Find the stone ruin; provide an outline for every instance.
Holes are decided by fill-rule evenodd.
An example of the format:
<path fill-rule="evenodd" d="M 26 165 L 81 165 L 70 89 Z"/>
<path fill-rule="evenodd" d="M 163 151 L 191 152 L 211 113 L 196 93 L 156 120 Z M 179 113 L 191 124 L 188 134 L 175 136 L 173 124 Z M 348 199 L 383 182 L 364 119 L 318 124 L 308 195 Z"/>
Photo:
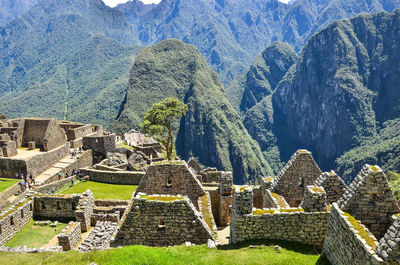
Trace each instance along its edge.
<path fill-rule="evenodd" d="M 348 188 L 334 171 L 322 173 L 309 151 L 298 149 L 276 178 L 265 177 L 258 186 L 233 186 L 232 173 L 219 171 L 215 168 L 202 168 L 193 157 L 188 161 L 171 161 L 151 162 L 144 172 L 132 171 L 130 175 L 125 175 L 129 157 L 126 149 L 118 150 L 115 145 L 115 135 L 103 133 L 99 136 L 82 136 L 82 143 L 85 149 L 93 149 L 97 155 L 107 157 L 92 168 L 81 169 L 94 181 L 122 184 L 140 184 L 128 202 L 95 201 L 90 193 L 64 196 L 36 194 L 15 205 L 9 213 L 2 213 L 0 220 L 0 232 L 7 228 L 14 232 L 0 234 L 0 246 L 8 240 L 32 218 L 61 219 L 71 220 L 70 224 L 58 237 L 62 250 L 77 249 L 84 251 L 135 244 L 155 246 L 165 246 L 189 242 L 203 244 L 210 240 L 218 241 L 216 226 L 222 227 L 230 225 L 230 243 L 253 239 L 281 239 L 314 245 L 322 251 L 333 264 L 396 264 L 399 260 L 400 211 L 384 173 L 378 166 L 366 165 Z M 95 228 L 80 245 L 82 233 L 91 227 Z M 12 138 L 7 134 L 4 139 Z"/>
<path fill-rule="evenodd" d="M 160 143 L 153 138 L 148 135 L 140 133 L 140 132 L 133 130 L 132 130 L 127 133 L 125 133 L 123 137 L 124 141 L 128 146 L 133 147 L 136 152 L 140 152 L 144 154 L 150 159 L 160 158 L 159 157 L 159 155 L 162 151 L 162 147 Z"/>
<path fill-rule="evenodd" d="M 272 191 L 277 193 L 284 197 L 285 199 L 291 207 L 296 207 L 300 204 L 303 199 L 305 190 L 308 185 L 313 185 L 316 180 L 322 173 L 322 172 L 309 151 L 305 150 L 298 150 L 291 158 L 277 176 L 274 180 L 272 184 Z"/>

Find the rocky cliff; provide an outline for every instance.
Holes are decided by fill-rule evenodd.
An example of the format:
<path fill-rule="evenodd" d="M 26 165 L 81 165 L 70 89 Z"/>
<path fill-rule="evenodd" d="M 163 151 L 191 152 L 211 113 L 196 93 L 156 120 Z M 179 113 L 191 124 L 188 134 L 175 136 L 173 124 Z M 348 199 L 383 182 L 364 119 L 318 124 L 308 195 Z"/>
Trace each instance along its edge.
<path fill-rule="evenodd" d="M 364 163 L 382 162 L 382 158 L 390 160 L 392 165 L 400 164 L 389 157 L 388 143 L 395 144 L 399 135 L 396 131 L 398 123 L 394 121 L 400 116 L 400 95 L 399 91 L 400 57 L 399 47 L 400 39 L 400 9 L 392 13 L 381 13 L 374 15 L 361 15 L 352 19 L 337 21 L 311 38 L 303 50 L 297 64 L 291 67 L 272 95 L 265 98 L 246 113 L 245 124 L 251 134 L 260 144 L 263 151 L 278 147 L 280 158 L 285 162 L 297 148 L 306 148 L 312 151 L 320 166 L 325 170 L 338 167 L 340 173 L 351 179 Z M 395 169 L 389 165 L 387 169 Z"/>
<path fill-rule="evenodd" d="M 177 126 L 178 130 L 177 141 L 177 152 L 183 159 L 187 159 L 191 156 L 197 157 L 202 164 L 228 170 L 234 170 L 234 183 L 254 182 L 261 177 L 273 173 L 266 163 L 256 142 L 252 140 L 243 125 L 239 116 L 225 96 L 223 87 L 216 73 L 212 71 L 197 49 L 178 40 L 167 40 L 148 48 L 143 49 L 137 57 L 131 72 L 125 101 L 122 105 L 120 114 L 114 125 L 114 129 L 125 130 L 139 127 L 145 113 L 152 104 L 170 96 L 178 97 L 188 105 L 189 111 Z"/>

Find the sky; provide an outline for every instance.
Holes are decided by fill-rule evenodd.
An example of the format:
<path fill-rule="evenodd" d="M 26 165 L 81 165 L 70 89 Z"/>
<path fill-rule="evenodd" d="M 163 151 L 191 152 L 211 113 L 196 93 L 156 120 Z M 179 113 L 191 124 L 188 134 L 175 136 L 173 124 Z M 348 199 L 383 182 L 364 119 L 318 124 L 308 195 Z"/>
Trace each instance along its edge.
<path fill-rule="evenodd" d="M 103 2 L 109 6 L 113 7 L 120 3 L 124 3 L 130 0 L 103 0 Z M 144 3 L 146 4 L 155 3 L 157 4 L 162 1 L 160 0 L 140 0 Z M 287 3 L 291 0 L 280 0 L 278 1 L 285 3 Z"/>

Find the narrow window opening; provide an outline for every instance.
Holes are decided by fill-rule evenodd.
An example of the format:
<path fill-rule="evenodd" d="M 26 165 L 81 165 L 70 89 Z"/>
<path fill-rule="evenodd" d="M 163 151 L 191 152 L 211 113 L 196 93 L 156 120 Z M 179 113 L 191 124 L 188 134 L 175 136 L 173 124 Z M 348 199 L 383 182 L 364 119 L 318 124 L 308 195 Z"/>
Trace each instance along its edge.
<path fill-rule="evenodd" d="M 167 181 L 167 187 L 171 187 L 172 185 L 172 179 L 171 175 L 169 175 Z"/>
<path fill-rule="evenodd" d="M 32 204 L 28 205 L 30 206 L 30 211 L 32 211 Z"/>
<path fill-rule="evenodd" d="M 76 209 L 76 205 L 75 202 L 72 202 L 72 210 L 75 210 Z"/>
<path fill-rule="evenodd" d="M 2 226 L 0 224 L 0 234 L 2 234 Z"/>
<path fill-rule="evenodd" d="M 165 224 L 163 220 L 164 219 L 159 219 L 158 224 L 158 230 L 159 232 L 164 231 L 165 231 Z"/>
<path fill-rule="evenodd" d="M 14 225 L 14 221 L 13 217 L 10 217 L 10 225 L 13 226 Z"/>
<path fill-rule="evenodd" d="M 42 205 L 42 209 L 45 210 L 46 208 L 44 201 L 41 202 Z"/>
<path fill-rule="evenodd" d="M 298 180 L 298 185 L 300 188 L 304 188 L 304 178 L 300 177 Z"/>
<path fill-rule="evenodd" d="M 21 218 L 24 218 L 24 213 L 22 208 L 21 213 Z"/>
<path fill-rule="evenodd" d="M 61 210 L 60 203 L 61 202 L 57 201 L 57 210 Z"/>

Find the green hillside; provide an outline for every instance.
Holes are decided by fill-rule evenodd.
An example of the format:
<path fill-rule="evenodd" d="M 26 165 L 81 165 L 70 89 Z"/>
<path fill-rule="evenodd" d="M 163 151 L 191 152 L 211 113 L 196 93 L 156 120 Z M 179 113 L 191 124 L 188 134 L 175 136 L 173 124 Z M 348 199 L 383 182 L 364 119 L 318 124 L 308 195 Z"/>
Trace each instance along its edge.
<path fill-rule="evenodd" d="M 184 159 L 194 156 L 198 158 L 201 163 L 208 166 L 214 166 L 220 169 L 233 170 L 235 183 L 253 182 L 273 172 L 264 160 L 258 145 L 249 135 L 243 125 L 239 116 L 227 99 L 224 93 L 223 87 L 216 73 L 210 69 L 205 60 L 194 46 L 188 45 L 178 40 L 166 40 L 154 46 L 143 49 L 137 57 L 131 72 L 126 98 L 121 107 L 121 113 L 111 128 L 122 131 L 134 128 L 138 129 L 143 119 L 144 114 L 153 103 L 160 101 L 166 97 L 177 97 L 189 106 L 189 111 L 180 121 L 176 144 L 177 152 Z"/>

